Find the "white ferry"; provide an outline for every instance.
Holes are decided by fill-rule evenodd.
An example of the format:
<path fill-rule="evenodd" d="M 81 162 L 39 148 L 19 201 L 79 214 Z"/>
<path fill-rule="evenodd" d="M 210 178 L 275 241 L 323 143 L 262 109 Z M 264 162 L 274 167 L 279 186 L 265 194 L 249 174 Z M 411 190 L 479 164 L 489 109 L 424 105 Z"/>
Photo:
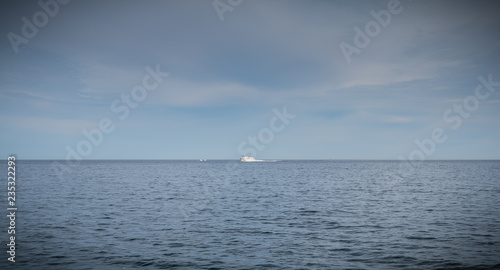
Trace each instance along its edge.
<path fill-rule="evenodd" d="M 243 162 L 260 162 L 264 160 L 257 160 L 254 158 L 249 156 L 243 155 L 244 156 L 240 157 L 240 161 Z"/>

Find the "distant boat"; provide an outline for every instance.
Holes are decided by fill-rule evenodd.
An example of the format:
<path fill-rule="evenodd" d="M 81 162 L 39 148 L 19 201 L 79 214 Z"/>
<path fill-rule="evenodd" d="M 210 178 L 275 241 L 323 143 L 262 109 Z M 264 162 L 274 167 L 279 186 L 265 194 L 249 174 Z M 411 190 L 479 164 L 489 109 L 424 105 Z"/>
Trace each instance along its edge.
<path fill-rule="evenodd" d="M 240 157 L 240 161 L 243 162 L 261 162 L 265 160 L 257 160 L 254 158 L 249 156 L 243 155 L 244 156 Z"/>
<path fill-rule="evenodd" d="M 200 159 L 201 162 L 208 161 L 205 159 Z"/>

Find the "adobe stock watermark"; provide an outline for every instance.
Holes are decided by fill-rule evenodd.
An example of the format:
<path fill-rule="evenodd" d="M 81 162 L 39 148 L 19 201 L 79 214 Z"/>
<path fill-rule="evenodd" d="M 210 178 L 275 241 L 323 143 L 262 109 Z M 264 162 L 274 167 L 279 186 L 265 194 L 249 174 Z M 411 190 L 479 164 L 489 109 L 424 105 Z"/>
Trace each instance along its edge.
<path fill-rule="evenodd" d="M 345 41 L 341 42 L 339 46 L 348 64 L 352 62 L 351 56 L 355 53 L 360 54 L 362 49 L 366 48 L 371 42 L 371 38 L 375 38 L 381 33 L 382 29 L 387 27 L 390 23 L 392 19 L 392 15 L 396 15 L 401 13 L 404 9 L 399 0 L 390 0 L 387 4 L 387 10 L 380 10 L 379 12 L 375 12 L 373 9 L 370 13 L 374 19 L 374 20 L 369 21 L 365 24 L 364 31 L 357 26 L 353 28 L 355 33 L 353 40 L 354 46 L 346 42 Z"/>
<path fill-rule="evenodd" d="M 70 2 L 70 0 L 39 0 L 38 4 L 42 10 L 40 10 L 34 13 L 31 20 L 24 16 L 20 19 L 23 23 L 20 30 L 21 35 L 11 32 L 7 33 L 7 37 L 15 53 L 19 53 L 19 46 L 22 44 L 27 44 L 29 40 L 35 37 L 38 33 L 40 28 L 45 27 L 48 23 L 50 18 L 55 17 L 59 12 L 61 6 L 66 4 Z"/>
<path fill-rule="evenodd" d="M 495 87 L 500 87 L 500 82 L 493 81 L 492 74 L 489 74 L 487 79 L 482 76 L 478 76 L 479 83 L 474 90 L 474 94 L 465 97 L 461 102 L 452 104 L 452 108 L 445 109 L 442 118 L 446 125 L 451 125 L 451 129 L 455 130 L 462 126 L 463 120 L 470 117 L 472 112 L 478 110 L 481 102 L 487 100 L 496 91 Z M 432 130 L 429 137 L 422 140 L 417 139 L 414 141 L 416 148 L 409 153 L 408 159 L 399 154 L 398 159 L 406 164 L 406 168 L 415 169 L 415 165 L 413 161 L 422 161 L 435 153 L 438 145 L 448 141 L 448 136 L 445 129 L 438 127 Z"/>
<path fill-rule="evenodd" d="M 274 116 L 270 119 L 269 123 L 269 127 L 264 127 L 258 132 L 256 136 L 249 135 L 246 140 L 242 141 L 238 146 L 237 150 L 240 155 L 249 155 L 254 157 L 257 155 L 257 151 L 261 151 L 265 149 L 265 145 L 271 143 L 274 138 L 274 134 L 282 132 L 290 123 L 290 120 L 294 119 L 297 116 L 292 114 L 287 113 L 286 105 L 281 112 L 276 108 L 273 109 Z M 250 145 L 253 147 L 246 147 Z"/>
<path fill-rule="evenodd" d="M 105 135 L 113 132 L 116 126 L 111 118 L 104 117 L 99 122 L 98 127 L 91 130 L 83 129 L 82 133 L 85 138 L 81 140 L 73 147 L 69 145 L 65 147 L 66 152 L 65 165 L 56 161 L 52 162 L 52 168 L 60 180 L 63 180 L 63 174 L 69 172 L 72 166 L 73 167 L 85 157 L 90 155 L 95 147 L 99 146 L 103 142 Z M 148 66 L 145 69 L 147 73 L 142 80 L 142 84 L 139 84 L 132 88 L 129 93 L 123 94 L 112 102 L 110 106 L 111 112 L 117 115 L 118 119 L 121 121 L 125 120 L 130 115 L 130 111 L 137 108 L 147 97 L 149 91 L 156 89 L 163 81 L 163 77 L 168 76 L 168 73 L 160 71 L 160 67 L 157 63 L 155 70 Z"/>
<path fill-rule="evenodd" d="M 224 20 L 224 13 L 229 12 L 233 12 L 237 6 L 238 6 L 244 1 L 242 0 L 214 0 L 212 4 L 221 22 L 225 21 Z"/>

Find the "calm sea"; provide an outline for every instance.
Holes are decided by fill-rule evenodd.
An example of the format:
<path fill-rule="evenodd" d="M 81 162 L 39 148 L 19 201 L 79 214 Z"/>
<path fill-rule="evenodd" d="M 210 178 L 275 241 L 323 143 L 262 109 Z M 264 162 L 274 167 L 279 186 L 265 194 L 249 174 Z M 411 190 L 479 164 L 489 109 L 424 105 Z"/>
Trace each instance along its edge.
<path fill-rule="evenodd" d="M 61 178 L 56 177 L 50 161 L 21 161 L 17 163 L 16 201 L 18 209 L 16 216 L 16 263 L 7 262 L 7 186 L 5 177 L 0 199 L 4 214 L 0 221 L 0 241 L 4 247 L 0 257 L 0 269 L 315 269 L 500 269 L 500 161 L 428 161 L 412 165 L 394 161 L 289 161 L 246 163 L 234 161 L 83 161 Z M 6 177 L 6 161 L 0 167 Z"/>

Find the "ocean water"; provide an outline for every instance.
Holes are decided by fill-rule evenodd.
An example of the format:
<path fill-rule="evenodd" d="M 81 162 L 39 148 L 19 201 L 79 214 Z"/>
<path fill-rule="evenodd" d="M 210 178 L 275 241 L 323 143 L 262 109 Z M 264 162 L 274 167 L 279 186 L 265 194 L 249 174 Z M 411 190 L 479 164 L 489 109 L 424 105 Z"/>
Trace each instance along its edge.
<path fill-rule="evenodd" d="M 500 269 L 500 161 L 427 161 L 411 165 L 395 161 L 289 161 L 246 163 L 235 161 L 82 161 L 59 179 L 54 172 L 50 161 L 17 161 L 16 199 L 18 210 L 16 216 L 16 263 L 7 262 L 8 221 L 5 215 L 0 220 L 0 242 L 5 242 L 0 261 L 0 269 L 307 269 Z M 7 192 L 6 187 L 0 197 L 7 215 Z M 6 174 L 6 161 L 0 168 Z"/>

